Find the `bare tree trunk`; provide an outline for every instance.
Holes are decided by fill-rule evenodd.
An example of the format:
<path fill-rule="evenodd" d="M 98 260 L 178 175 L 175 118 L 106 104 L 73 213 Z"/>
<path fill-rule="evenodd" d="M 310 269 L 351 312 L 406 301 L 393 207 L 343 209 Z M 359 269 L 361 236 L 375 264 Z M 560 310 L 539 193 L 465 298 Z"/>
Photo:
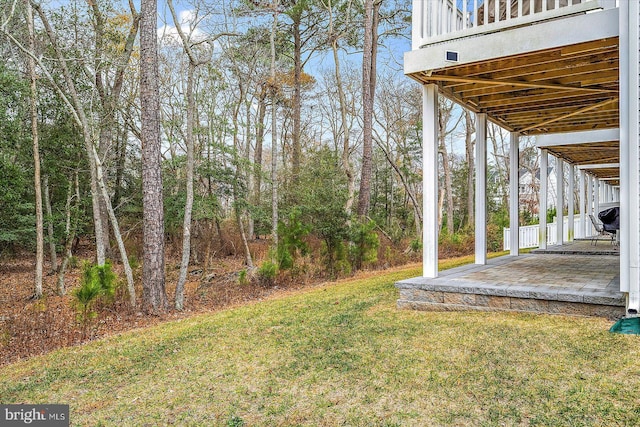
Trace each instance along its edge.
<path fill-rule="evenodd" d="M 453 109 L 453 102 L 448 102 L 442 98 L 439 100 L 440 106 L 438 110 L 439 142 L 439 152 L 442 157 L 444 180 L 444 187 L 446 198 L 447 222 L 447 231 L 450 236 L 454 233 L 454 207 L 451 166 L 448 151 L 446 145 L 446 137 L 451 131 L 447 131 L 447 126 L 452 115 Z"/>
<path fill-rule="evenodd" d="M 99 211 L 101 219 L 101 223 L 102 227 L 101 234 L 103 238 L 105 257 L 111 259 L 114 255 L 113 250 L 111 245 L 109 223 L 109 215 L 106 201 L 101 197 L 98 198 L 99 204 Z M 104 164 L 105 156 L 107 152 L 106 148 L 101 148 L 107 146 L 111 139 L 111 131 L 104 128 L 111 125 L 104 122 L 107 120 L 101 120 L 101 126 L 100 134 L 98 138 L 97 151 L 100 157 L 99 158 L 101 164 Z M 108 192 L 106 196 L 110 197 Z"/>
<path fill-rule="evenodd" d="M 120 231 L 117 219 L 110 200 L 104 178 L 103 170 L 97 150 L 93 151 L 95 158 L 98 181 L 100 187 L 112 228 L 119 250 L 123 267 L 127 281 L 129 295 L 132 307 L 136 307 L 136 300 L 135 289 L 132 271 L 128 259 L 122 236 Z"/>
<path fill-rule="evenodd" d="M 245 263 L 248 269 L 253 269 L 253 263 L 243 221 L 244 209 L 240 208 L 241 196 L 239 192 L 238 184 L 243 177 L 240 159 L 239 157 L 240 145 L 238 137 L 239 133 L 239 124 L 238 117 L 241 105 L 238 103 L 234 110 L 232 120 L 234 128 L 233 136 L 234 144 L 234 152 L 235 174 L 233 187 L 234 209 L 238 230 L 240 234 L 243 246 L 243 250 L 245 258 Z M 242 85 L 239 89 L 240 99 L 244 96 L 245 91 Z"/>
<path fill-rule="evenodd" d="M 101 106 L 99 113 L 99 132 L 97 149 L 99 156 L 99 161 L 106 173 L 105 163 L 110 152 L 116 120 L 116 111 L 123 85 L 125 71 L 134 47 L 134 42 L 139 28 L 139 16 L 136 12 L 132 2 L 129 2 L 132 16 L 132 23 L 126 38 L 124 48 L 121 52 L 114 70 L 108 70 L 103 58 L 105 39 L 105 28 L 107 21 L 99 7 L 99 3 L 93 0 L 85 0 L 93 13 L 92 21 L 95 31 L 95 52 L 93 68 L 96 92 L 99 97 Z M 108 204 L 110 202 L 99 197 L 98 202 L 101 221 L 104 249 L 106 257 L 111 257 L 112 253 L 110 241 Z M 110 82 L 113 75 L 112 85 Z"/>
<path fill-rule="evenodd" d="M 408 184 L 402 172 L 397 165 L 390 156 L 386 149 L 379 144 L 378 145 L 379 147 L 384 154 L 389 164 L 394 170 L 400 179 L 406 192 L 408 196 L 411 201 L 413 207 L 417 222 L 422 223 L 422 215 L 420 206 L 412 190 Z M 417 237 L 420 238 L 420 229 L 418 226 L 418 232 Z"/>
<path fill-rule="evenodd" d="M 252 202 L 254 206 L 259 206 L 261 201 L 262 169 L 263 147 L 265 125 L 266 107 L 266 101 L 267 93 L 266 86 L 263 85 L 258 100 L 258 109 L 256 125 L 256 144 L 254 152 L 253 177 L 253 200 Z"/>
<path fill-rule="evenodd" d="M 116 174 L 114 188 L 113 205 L 115 209 L 118 209 L 121 201 L 122 183 L 124 173 L 127 150 L 127 140 L 128 132 L 126 128 L 123 128 L 117 139 L 117 148 Z"/>
<path fill-rule="evenodd" d="M 36 214 L 36 258 L 35 281 L 35 297 L 38 298 L 42 297 L 43 289 L 44 238 L 42 196 L 40 170 L 40 161 L 38 131 L 37 93 L 35 60 L 30 56 L 28 59 L 28 67 L 30 79 L 30 106 L 31 126 L 33 142 L 34 174 L 34 179 Z M 35 52 L 35 35 L 33 17 L 31 6 L 29 0 L 25 0 L 26 10 L 26 18 L 29 35 L 29 48 L 31 52 Z"/>
<path fill-rule="evenodd" d="M 293 18 L 294 58 L 294 83 L 293 106 L 292 164 L 292 181 L 296 183 L 300 172 L 301 156 L 301 137 L 300 133 L 301 123 L 301 85 L 302 63 L 301 53 L 302 47 L 300 28 L 301 22 L 300 22 L 302 11 L 294 14 Z"/>
<path fill-rule="evenodd" d="M 508 181 L 510 164 L 508 160 L 508 156 L 505 151 L 506 141 L 503 139 L 498 126 L 490 123 L 487 129 L 488 138 L 492 141 L 494 161 L 496 166 L 499 191 L 502 198 L 502 207 L 508 207 Z"/>
<path fill-rule="evenodd" d="M 416 205 L 414 204 L 413 206 L 415 227 L 416 237 L 419 241 L 422 241 L 423 236 L 422 235 L 422 217 L 420 208 Z"/>
<path fill-rule="evenodd" d="M 238 227 L 240 233 L 243 246 L 243 250 L 245 257 L 245 264 L 248 270 L 252 270 L 254 267 L 250 250 L 248 243 L 246 234 L 244 226 L 242 219 L 242 214 L 240 209 L 238 203 L 234 203 L 234 210 Z M 236 186 L 234 184 L 234 196 L 237 190 Z"/>
<path fill-rule="evenodd" d="M 271 128 L 272 134 L 271 142 L 272 148 L 272 163 L 271 167 L 272 193 L 272 243 L 275 248 L 278 244 L 278 216 L 277 165 L 277 133 L 276 122 L 277 118 L 276 87 L 275 62 L 276 64 L 275 36 L 277 28 L 279 0 L 275 0 L 273 15 L 273 22 L 270 37 L 271 59 L 271 65 L 270 78 L 271 76 L 272 106 Z"/>
<path fill-rule="evenodd" d="M 184 289 L 190 260 L 191 238 L 191 226 L 194 195 L 193 181 L 194 179 L 194 137 L 193 130 L 196 125 L 195 112 L 196 106 L 194 92 L 194 76 L 196 68 L 200 63 L 196 61 L 195 57 L 190 48 L 188 40 L 183 32 L 172 2 L 168 0 L 168 5 L 183 45 L 185 52 L 188 56 L 189 60 L 187 78 L 187 88 L 186 92 L 187 104 L 187 128 L 186 133 L 187 153 L 186 176 L 186 198 L 184 214 L 182 249 L 182 257 L 180 267 L 180 272 L 175 292 L 175 308 L 182 311 L 184 307 Z"/>
<path fill-rule="evenodd" d="M 247 162 L 250 162 L 251 152 L 251 110 L 253 102 L 253 99 L 251 99 L 245 103 L 246 114 L 245 133 L 246 137 L 245 144 L 245 151 L 244 155 Z M 254 177 L 250 167 L 247 168 L 244 174 L 248 184 L 247 193 L 247 200 L 249 204 L 253 194 Z M 251 212 L 245 208 L 245 212 L 247 219 L 247 230 L 246 235 L 248 239 L 252 239 L 254 234 L 254 221 Z"/>
<path fill-rule="evenodd" d="M 143 228 L 143 270 L 142 274 L 143 296 L 143 308 L 149 313 L 164 313 L 168 308 L 168 301 L 165 288 L 164 231 L 164 223 L 161 160 L 159 86 L 157 40 L 157 0 L 141 0 L 140 40 L 140 89 L 142 145 Z"/>
<path fill-rule="evenodd" d="M 337 91 L 339 95 L 340 109 L 342 123 L 341 123 L 343 143 L 342 158 L 342 167 L 347 178 L 348 188 L 348 196 L 345 205 L 345 210 L 350 216 L 355 197 L 355 175 L 351 166 L 349 157 L 350 147 L 349 129 L 347 127 L 347 106 L 341 74 L 339 57 L 338 53 L 337 38 L 332 41 L 332 48 L 334 60 Z"/>
<path fill-rule="evenodd" d="M 44 201 L 45 207 L 47 214 L 48 235 L 50 254 L 50 259 L 51 263 L 50 270 L 51 274 L 54 274 L 58 268 L 56 248 L 54 232 L 53 221 L 52 209 L 50 199 L 49 182 L 48 175 L 45 175 L 43 180 L 44 190 Z"/>
<path fill-rule="evenodd" d="M 74 182 L 73 185 L 70 177 L 65 208 L 66 219 L 65 228 L 65 239 L 64 256 L 59 270 L 57 287 L 59 296 L 65 295 L 65 287 L 64 278 L 69 261 L 72 256 L 72 247 L 76 232 L 79 218 L 80 198 L 78 173 L 76 170 Z M 74 192 L 72 191 L 75 187 L 76 209 L 74 223 L 72 227 L 71 220 L 71 204 Z"/>
<path fill-rule="evenodd" d="M 447 221 L 447 231 L 450 236 L 454 233 L 454 218 L 453 220 L 454 212 L 451 172 L 448 153 L 444 141 L 440 141 L 440 153 L 442 157 L 443 168 L 446 199 Z"/>
<path fill-rule="evenodd" d="M 328 0 L 326 3 L 322 2 L 323 6 L 327 9 L 329 16 L 329 24 L 328 36 L 330 40 L 335 68 L 336 88 L 338 95 L 340 110 L 340 115 L 341 123 L 335 138 L 337 143 L 338 137 L 336 136 L 342 134 L 342 168 L 347 179 L 348 196 L 345 205 L 345 210 L 348 215 L 351 215 L 355 198 L 355 175 L 349 158 L 350 150 L 350 133 L 347 124 L 347 119 L 348 109 L 341 72 L 341 64 L 338 51 L 339 43 L 341 35 L 336 33 L 334 25 L 334 17 L 332 0 Z M 348 21 L 351 15 L 351 10 L 349 6 L 347 10 L 342 12 Z"/>
<path fill-rule="evenodd" d="M 194 197 L 193 181 L 194 177 L 194 143 L 193 128 L 195 125 L 195 102 L 193 88 L 194 73 L 196 65 L 190 61 L 188 68 L 187 85 L 187 142 L 186 188 L 186 197 L 183 227 L 182 256 L 180 267 L 180 272 L 175 292 L 175 308 L 182 311 L 184 307 L 184 289 L 190 260 L 191 238 L 191 228 L 192 212 Z"/>
<path fill-rule="evenodd" d="M 125 71 L 134 47 L 134 42 L 139 28 L 139 16 L 136 12 L 132 2 L 129 2 L 132 18 L 132 23 L 126 38 L 124 48 L 121 52 L 114 70 L 107 69 L 103 56 L 105 50 L 104 46 L 106 38 L 105 33 L 106 19 L 99 7 L 99 3 L 94 0 L 85 0 L 93 13 L 92 21 L 95 31 L 94 41 L 95 45 L 95 52 L 93 68 L 94 72 L 94 81 L 96 88 L 96 92 L 100 99 L 101 107 L 99 114 L 99 127 L 98 148 L 99 160 L 106 172 L 106 162 L 108 154 L 112 151 L 111 147 L 116 120 L 116 111 L 123 85 Z M 109 212 L 108 201 L 99 198 L 99 203 L 102 228 L 101 234 L 104 238 L 104 244 L 106 256 L 111 256 L 111 247 L 109 237 Z M 112 85 L 110 82 L 113 75 Z"/>
<path fill-rule="evenodd" d="M 471 226 L 471 225 L 475 224 L 475 207 L 474 203 L 475 199 L 475 189 L 474 180 L 475 174 L 474 151 L 474 141 L 471 135 L 475 133 L 475 126 L 472 114 L 467 110 L 465 110 L 465 136 L 466 158 L 468 168 L 467 181 L 467 225 Z"/>
<path fill-rule="evenodd" d="M 379 11 L 380 5 L 378 0 L 365 0 L 365 19 L 363 57 L 363 78 L 362 82 L 363 98 L 363 147 L 361 176 L 358 205 L 358 217 L 365 217 L 368 213 L 370 205 L 371 191 L 371 182 L 373 158 L 373 112 L 376 82 L 376 72 L 377 54 Z"/>
<path fill-rule="evenodd" d="M 440 234 L 441 228 L 442 230 L 443 214 L 443 207 L 444 203 L 445 195 L 446 192 L 444 188 L 442 188 L 439 195 L 438 202 L 438 231 Z"/>

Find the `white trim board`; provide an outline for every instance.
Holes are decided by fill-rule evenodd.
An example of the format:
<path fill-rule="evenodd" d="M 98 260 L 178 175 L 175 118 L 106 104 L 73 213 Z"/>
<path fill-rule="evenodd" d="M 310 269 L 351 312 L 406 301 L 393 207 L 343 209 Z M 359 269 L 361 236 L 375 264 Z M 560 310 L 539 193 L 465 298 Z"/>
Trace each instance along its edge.
<path fill-rule="evenodd" d="M 570 145 L 577 145 L 615 141 L 620 141 L 620 132 L 618 128 L 614 129 L 607 129 L 579 132 L 575 132 L 540 135 L 536 136 L 536 146 L 539 148 Z"/>

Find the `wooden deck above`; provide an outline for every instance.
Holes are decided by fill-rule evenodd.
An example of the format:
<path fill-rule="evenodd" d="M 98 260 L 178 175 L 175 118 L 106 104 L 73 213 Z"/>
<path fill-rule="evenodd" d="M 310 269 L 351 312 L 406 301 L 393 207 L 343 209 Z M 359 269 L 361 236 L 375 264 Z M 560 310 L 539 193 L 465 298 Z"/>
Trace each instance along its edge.
<path fill-rule="evenodd" d="M 450 66 L 444 69 L 423 71 L 409 74 L 411 77 L 423 83 L 436 83 L 444 94 L 474 111 L 487 113 L 490 119 L 508 130 L 529 135 L 547 133 L 570 132 L 619 127 L 618 92 L 619 88 L 618 63 L 618 37 L 577 44 L 467 64 Z"/>
<path fill-rule="evenodd" d="M 619 9 L 607 9 L 595 13 L 574 15 L 525 26 L 509 28 L 496 32 L 427 45 L 405 53 L 405 74 L 424 84 L 433 83 L 439 86 L 441 93 L 473 111 L 487 113 L 488 119 L 508 130 L 526 135 L 573 132 L 619 127 Z M 449 53 L 454 53 L 455 61 L 451 60 Z"/>

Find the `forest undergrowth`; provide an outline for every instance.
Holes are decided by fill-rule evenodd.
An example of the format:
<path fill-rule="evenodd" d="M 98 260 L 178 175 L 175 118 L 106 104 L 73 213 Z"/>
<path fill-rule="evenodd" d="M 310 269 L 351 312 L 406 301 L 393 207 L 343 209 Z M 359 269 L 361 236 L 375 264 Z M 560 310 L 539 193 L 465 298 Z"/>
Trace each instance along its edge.
<path fill-rule="evenodd" d="M 44 297 L 39 299 L 33 298 L 34 262 L 32 253 L 4 255 L 0 261 L 0 366 L 37 355 L 47 353 L 58 348 L 77 345 L 124 331 L 146 327 L 167 321 L 241 305 L 283 295 L 290 292 L 346 277 L 367 275 L 390 268 L 419 262 L 419 254 L 401 249 L 400 245 L 393 245 L 382 236 L 377 260 L 364 266 L 361 271 L 345 271 L 338 275 L 329 275 L 326 269 L 311 255 L 298 260 L 296 269 L 279 272 L 274 281 L 259 280 L 259 266 L 268 258 L 269 240 L 262 239 L 251 241 L 251 248 L 257 267 L 252 274 L 244 267 L 242 254 L 235 252 L 231 235 L 227 249 L 195 254 L 197 261 L 191 263 L 185 289 L 185 308 L 181 312 L 174 309 L 161 316 L 150 316 L 129 305 L 122 266 L 114 262 L 113 268 L 116 278 L 115 296 L 108 300 L 99 300 L 92 306 L 89 317 L 79 309 L 74 293 L 80 286 L 83 274 L 83 266 L 89 265 L 94 255 L 91 242 L 81 242 L 65 277 L 66 295 L 57 295 L 57 274 L 49 273 L 44 276 Z M 174 245 L 168 244 L 166 256 L 166 291 L 171 304 L 179 273 L 180 254 Z M 457 251 L 444 244 L 442 258 L 464 255 L 469 251 L 468 245 L 461 245 Z M 140 284 L 141 267 L 134 256 L 132 263 L 138 288 Z"/>

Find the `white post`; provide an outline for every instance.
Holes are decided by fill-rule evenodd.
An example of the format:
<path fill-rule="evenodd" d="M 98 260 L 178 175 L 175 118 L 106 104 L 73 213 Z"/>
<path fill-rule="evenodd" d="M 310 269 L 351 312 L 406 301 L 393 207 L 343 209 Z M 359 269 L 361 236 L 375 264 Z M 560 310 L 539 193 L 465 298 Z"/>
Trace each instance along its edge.
<path fill-rule="evenodd" d="M 462 29 L 467 29 L 468 25 L 467 20 L 468 22 L 468 3 L 467 1 L 463 1 L 463 15 L 462 13 L 463 18 L 462 25 Z"/>
<path fill-rule="evenodd" d="M 610 185 L 610 192 L 611 202 L 616 202 L 616 188 L 612 185 Z"/>
<path fill-rule="evenodd" d="M 523 15 L 523 1 L 519 1 L 518 4 L 518 18 L 521 18 Z"/>
<path fill-rule="evenodd" d="M 489 22 L 489 18 L 488 20 L 489 14 L 489 8 L 488 3 L 483 9 L 484 14 L 483 17 L 483 25 L 487 25 Z"/>
<path fill-rule="evenodd" d="M 421 41 L 424 37 L 425 31 L 425 20 L 426 16 L 425 12 L 425 2 L 418 0 L 413 0 L 412 15 L 412 49 L 415 50 L 419 48 Z"/>
<path fill-rule="evenodd" d="M 564 238 L 563 218 L 564 204 L 564 162 L 561 158 L 556 158 L 556 180 L 557 184 L 556 193 L 557 198 L 556 207 L 556 227 L 557 245 L 562 245 Z"/>
<path fill-rule="evenodd" d="M 519 256 L 519 133 L 515 132 L 510 132 L 510 254 L 514 256 Z"/>
<path fill-rule="evenodd" d="M 615 200 L 614 193 L 614 189 L 612 185 L 610 184 L 608 184 L 609 194 L 609 202 L 614 202 Z"/>
<path fill-rule="evenodd" d="M 445 1 L 441 1 L 439 2 L 440 12 L 439 27 L 439 31 L 438 35 L 448 34 L 447 33 L 447 15 L 446 17 L 447 11 L 447 6 Z"/>
<path fill-rule="evenodd" d="M 595 211 L 596 207 L 595 206 L 596 192 L 597 190 L 595 177 L 592 175 L 590 176 L 591 190 L 589 205 L 590 213 L 595 216 Z"/>
<path fill-rule="evenodd" d="M 584 170 L 580 170 L 579 177 L 579 213 L 580 215 L 579 228 L 577 237 L 583 238 L 586 237 L 586 223 L 587 225 L 586 216 L 586 204 L 585 189 L 586 173 Z"/>
<path fill-rule="evenodd" d="M 568 187 L 567 195 L 568 217 L 568 241 L 572 242 L 574 239 L 575 230 L 574 230 L 575 198 L 574 192 L 575 186 L 575 168 L 573 164 L 569 164 Z"/>
<path fill-rule="evenodd" d="M 593 176 L 593 192 L 594 190 L 593 199 L 593 210 L 596 217 L 597 218 L 598 211 L 599 207 L 599 197 L 600 183 L 599 179 L 595 176 Z"/>
<path fill-rule="evenodd" d="M 541 150 L 540 167 L 539 213 L 539 248 L 543 249 L 547 249 L 547 230 L 548 190 L 548 150 L 543 149 Z"/>
<path fill-rule="evenodd" d="M 620 292 L 629 292 L 630 288 L 631 264 L 631 248 L 629 235 L 631 226 L 631 200 L 635 198 L 631 194 L 630 171 L 632 162 L 630 160 L 630 119 L 629 94 L 630 86 L 630 57 L 628 53 L 630 48 L 630 31 L 629 24 L 630 3 L 621 1 L 619 8 L 619 74 L 619 115 L 620 179 L 620 281 Z"/>
<path fill-rule="evenodd" d="M 620 234 L 621 248 L 620 252 L 621 272 L 620 280 L 621 290 L 628 292 L 627 313 L 635 316 L 640 310 L 640 222 L 639 218 L 640 210 L 639 192 L 640 185 L 639 142 L 640 126 L 638 112 L 640 107 L 639 94 L 640 78 L 639 80 L 640 64 L 639 49 L 640 41 L 639 22 L 640 6 L 637 1 L 620 1 L 620 8 L 620 152 L 621 198 L 620 202 L 621 224 Z"/>
<path fill-rule="evenodd" d="M 594 211 L 593 202 L 595 200 L 594 191 L 595 193 L 593 177 L 592 175 L 587 175 L 587 176 L 589 187 L 587 195 L 587 213 L 591 215 L 593 215 Z"/>
<path fill-rule="evenodd" d="M 616 190 L 617 190 L 615 186 L 611 185 L 610 186 L 610 192 L 611 202 L 615 202 L 617 201 Z"/>
<path fill-rule="evenodd" d="M 487 263 L 487 235 L 486 231 L 487 219 L 487 209 L 486 196 L 487 176 L 486 172 L 487 166 L 487 154 L 486 139 L 487 117 L 486 113 L 478 113 L 476 116 L 476 126 L 475 169 L 476 173 L 475 192 L 475 264 L 483 265 Z"/>
<path fill-rule="evenodd" d="M 593 181 L 591 175 L 587 175 L 587 190 L 586 211 L 587 215 L 593 215 Z M 588 221 L 586 228 L 587 228 L 586 235 L 587 237 L 593 235 L 593 227 L 591 221 Z"/>
<path fill-rule="evenodd" d="M 423 219 L 424 223 L 423 232 L 423 276 L 430 278 L 438 277 L 438 148 L 438 89 L 435 84 L 423 85 Z"/>
<path fill-rule="evenodd" d="M 473 27 L 477 27 L 478 25 L 478 0 L 474 0 L 473 9 Z"/>

